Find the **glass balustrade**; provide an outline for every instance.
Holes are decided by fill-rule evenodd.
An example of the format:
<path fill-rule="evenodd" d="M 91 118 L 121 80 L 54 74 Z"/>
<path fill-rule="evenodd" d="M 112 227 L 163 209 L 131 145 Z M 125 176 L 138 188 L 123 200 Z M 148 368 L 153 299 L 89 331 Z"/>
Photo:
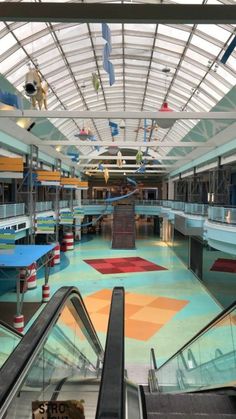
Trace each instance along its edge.
<path fill-rule="evenodd" d="M 184 206 L 185 206 L 184 202 L 178 201 L 173 201 L 172 204 L 172 209 L 178 211 L 184 211 Z"/>
<path fill-rule="evenodd" d="M 185 203 L 185 205 L 184 212 L 187 214 L 196 215 L 205 216 L 207 215 L 207 211 L 208 205 L 204 204 L 192 203 Z"/>
<path fill-rule="evenodd" d="M 23 203 L 18 203 L 14 204 L 6 204 L 0 205 L 0 219 L 4 219 L 6 218 L 19 216 L 25 214 L 25 204 Z"/>
<path fill-rule="evenodd" d="M 97 384 L 99 359 L 99 354 L 90 338 L 86 329 L 74 305 L 72 295 L 62 310 L 56 322 L 41 345 L 37 355 L 33 361 L 25 376 L 20 390 L 11 402 L 4 417 L 6 419 L 14 419 L 32 417 L 32 401 L 38 401 L 42 402 L 42 409 L 46 408 L 45 401 L 56 400 L 84 400 L 85 412 L 87 406 L 91 405 L 91 401 L 97 398 L 97 393 L 94 388 Z M 94 408 L 97 406 L 94 401 Z"/>
<path fill-rule="evenodd" d="M 36 212 L 41 212 L 48 211 L 52 210 L 52 201 L 46 201 L 44 202 L 36 202 Z"/>
<path fill-rule="evenodd" d="M 208 209 L 208 219 L 211 221 L 215 222 L 224 223 L 232 225 L 236 225 L 236 208 L 229 208 L 214 206 L 210 206 Z"/>
<path fill-rule="evenodd" d="M 63 200 L 59 201 L 59 207 L 60 209 L 65 208 L 69 208 L 70 204 L 68 200 Z"/>
<path fill-rule="evenodd" d="M 7 326 L 0 324 L 0 338 L 1 342 L 0 351 L 0 369 L 2 366 L 11 354 L 20 341 L 21 339 L 20 335 L 8 329 Z"/>
<path fill-rule="evenodd" d="M 235 385 L 236 379 L 236 308 L 231 310 L 221 317 L 220 317 L 195 339 L 188 344 L 156 371 L 156 376 L 160 391 L 167 392 L 192 391 L 209 388 L 220 387 L 230 385 Z"/>

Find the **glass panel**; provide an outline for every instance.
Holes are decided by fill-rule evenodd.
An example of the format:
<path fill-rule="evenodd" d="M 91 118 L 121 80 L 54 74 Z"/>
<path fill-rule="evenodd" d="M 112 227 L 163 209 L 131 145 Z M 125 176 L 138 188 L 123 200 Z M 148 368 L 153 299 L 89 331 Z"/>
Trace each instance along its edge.
<path fill-rule="evenodd" d="M 85 406 L 89 404 L 96 409 L 96 404 L 98 385 L 93 383 L 98 375 L 97 365 L 98 357 L 90 343 L 85 329 L 71 300 L 66 304 L 59 317 L 56 324 L 52 328 L 49 334 L 42 345 L 40 350 L 25 378 L 20 390 L 12 401 L 5 417 L 10 419 L 15 419 L 19 418 L 19 412 L 24 412 L 24 417 L 31 417 L 31 401 L 65 400 L 74 399 L 78 400 L 83 399 L 85 402 Z"/>
<path fill-rule="evenodd" d="M 7 359 L 11 354 L 22 338 L 16 334 L 15 334 L 2 325 L 0 325 L 0 338 L 1 342 L 0 355 L 0 368 L 4 364 Z"/>
<path fill-rule="evenodd" d="M 157 375 L 158 383 L 161 390 L 165 392 L 188 391 L 192 391 L 198 389 L 220 387 L 230 385 L 235 381 L 236 354 L 235 350 L 236 338 L 235 332 L 236 316 L 236 311 L 232 311 L 221 319 L 217 321 L 208 329 L 194 341 L 176 354 L 170 361 L 165 364 L 158 370 Z"/>

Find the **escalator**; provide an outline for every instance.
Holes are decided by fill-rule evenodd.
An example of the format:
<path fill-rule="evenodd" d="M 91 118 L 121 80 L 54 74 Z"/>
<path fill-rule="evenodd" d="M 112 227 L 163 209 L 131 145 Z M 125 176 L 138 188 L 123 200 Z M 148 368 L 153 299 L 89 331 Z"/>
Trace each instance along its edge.
<path fill-rule="evenodd" d="M 150 371 L 151 383 L 151 392 L 150 387 L 141 389 L 143 397 L 144 408 L 147 418 L 152 418 L 173 419 L 177 418 L 196 419 L 200 418 L 215 419 L 232 419 L 236 417 L 236 306 L 236 302 L 222 312 L 200 331 L 185 345 L 158 369 L 154 358 L 153 367 Z"/>
<path fill-rule="evenodd" d="M 52 298 L 1 368 L 0 381 L 0 418 L 9 419 L 32 418 L 32 402 L 35 402 L 35 419 L 47 418 L 60 419 L 80 419 L 85 417 L 77 409 L 84 409 L 86 419 L 182 419 L 232 419 L 236 417 L 236 395 L 235 391 L 236 375 L 236 325 L 236 302 L 220 314 L 174 355 L 161 366 L 157 368 L 154 350 L 152 350 L 152 367 L 149 373 L 150 380 L 149 387 L 131 383 L 126 376 L 124 358 L 124 289 L 120 287 L 114 288 L 112 297 L 105 349 L 104 352 L 78 290 L 72 287 L 62 287 Z M 60 401 L 69 405 L 71 415 L 58 416 L 53 412 L 39 416 L 36 407 L 40 406 L 46 409 Z"/>
<path fill-rule="evenodd" d="M 32 401 L 66 400 L 73 399 L 78 400 L 83 399 L 87 410 L 86 418 L 94 418 L 95 416 L 100 377 L 100 372 L 104 354 L 103 349 L 80 295 L 74 287 L 64 287 L 55 293 L 52 299 L 45 307 L 31 327 L 1 368 L 0 381 L 0 418 L 32 418 Z"/>

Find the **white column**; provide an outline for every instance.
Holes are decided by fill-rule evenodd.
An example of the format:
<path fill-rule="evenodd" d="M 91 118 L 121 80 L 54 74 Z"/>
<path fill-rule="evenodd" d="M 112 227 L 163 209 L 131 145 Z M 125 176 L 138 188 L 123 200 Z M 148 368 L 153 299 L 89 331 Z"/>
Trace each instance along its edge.
<path fill-rule="evenodd" d="M 77 206 L 81 207 L 81 194 L 82 196 L 81 190 L 76 190 L 75 193 L 75 197 L 78 203 Z M 76 225 L 75 228 L 75 236 L 77 240 L 81 240 L 81 229 Z M 78 223 L 79 224 L 81 223 L 81 219 L 80 217 L 76 217 L 75 220 L 76 224 Z"/>
<path fill-rule="evenodd" d="M 174 181 L 171 179 L 169 179 L 168 182 L 168 200 L 173 200 L 174 198 Z"/>

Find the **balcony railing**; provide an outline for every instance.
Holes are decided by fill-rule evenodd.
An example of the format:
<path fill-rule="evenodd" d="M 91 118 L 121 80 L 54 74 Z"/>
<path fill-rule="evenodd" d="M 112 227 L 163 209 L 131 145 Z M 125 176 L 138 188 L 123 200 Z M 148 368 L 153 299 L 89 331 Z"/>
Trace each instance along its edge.
<path fill-rule="evenodd" d="M 208 208 L 208 219 L 211 221 L 215 222 L 224 223 L 232 225 L 236 225 L 236 208 L 229 208 L 213 206 Z"/>
<path fill-rule="evenodd" d="M 207 216 L 208 205 L 204 204 L 190 203 L 185 203 L 185 206 L 184 211 L 186 214 L 197 215 L 203 216 Z"/>
<path fill-rule="evenodd" d="M 185 207 L 185 203 L 180 201 L 172 201 L 172 206 L 170 207 L 174 210 L 179 211 L 184 211 Z"/>
<path fill-rule="evenodd" d="M 68 200 L 61 200 L 63 201 L 59 201 L 59 206 L 60 210 L 62 208 L 69 208 L 70 204 Z"/>
<path fill-rule="evenodd" d="M 160 200 L 135 200 L 135 205 L 146 205 L 157 206 L 161 206 L 162 201 Z"/>
<path fill-rule="evenodd" d="M 6 218 L 19 216 L 25 214 L 25 204 L 23 203 L 18 203 L 14 204 L 4 204 L 0 205 L 0 219 L 4 219 Z"/>
<path fill-rule="evenodd" d="M 105 205 L 105 199 L 83 199 L 81 202 L 82 205 Z"/>
<path fill-rule="evenodd" d="M 36 202 L 36 212 L 41 212 L 48 211 L 52 210 L 52 201 L 45 201 L 43 202 Z"/>

